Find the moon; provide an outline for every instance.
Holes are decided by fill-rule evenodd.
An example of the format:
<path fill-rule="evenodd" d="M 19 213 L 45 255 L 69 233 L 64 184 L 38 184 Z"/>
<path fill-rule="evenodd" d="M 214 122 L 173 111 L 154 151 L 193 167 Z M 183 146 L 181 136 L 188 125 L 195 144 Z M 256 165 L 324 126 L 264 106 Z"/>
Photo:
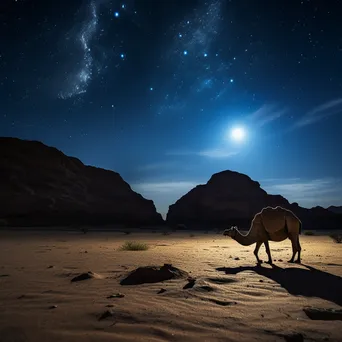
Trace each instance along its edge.
<path fill-rule="evenodd" d="M 244 128 L 242 127 L 235 127 L 231 129 L 230 135 L 232 140 L 236 142 L 241 142 L 245 140 L 246 138 L 246 132 Z"/>

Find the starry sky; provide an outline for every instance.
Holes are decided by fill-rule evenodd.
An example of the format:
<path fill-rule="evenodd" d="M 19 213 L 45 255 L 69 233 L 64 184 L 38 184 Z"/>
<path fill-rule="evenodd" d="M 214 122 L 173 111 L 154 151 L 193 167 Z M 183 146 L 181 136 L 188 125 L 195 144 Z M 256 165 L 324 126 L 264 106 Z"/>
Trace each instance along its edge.
<path fill-rule="evenodd" d="M 0 4 L 1 43 L 0 48 L 0 135 L 41 141 L 81 160 L 86 164 L 117 171 L 134 189 L 155 202 L 158 211 L 165 215 L 170 205 L 196 185 L 207 181 L 213 173 L 229 169 L 247 174 L 270 193 L 279 193 L 304 207 L 342 205 L 342 68 L 342 5 L 340 0 L 210 0 L 206 1 L 192 0 L 112 0 L 78 0 L 68 1 L 48 0 L 2 0 Z M 239 142 L 231 139 L 230 132 L 233 127 L 244 127 L 246 138 Z"/>

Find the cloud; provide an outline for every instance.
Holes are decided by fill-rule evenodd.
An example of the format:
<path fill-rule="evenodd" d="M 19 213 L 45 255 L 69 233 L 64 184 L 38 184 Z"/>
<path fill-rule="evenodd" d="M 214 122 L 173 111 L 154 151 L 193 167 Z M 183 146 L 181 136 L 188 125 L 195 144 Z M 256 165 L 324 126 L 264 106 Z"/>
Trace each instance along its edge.
<path fill-rule="evenodd" d="M 230 151 L 226 149 L 221 148 L 217 148 L 215 149 L 209 149 L 197 151 L 183 150 L 170 151 L 166 153 L 167 155 L 178 156 L 187 156 L 192 155 L 199 156 L 207 158 L 220 159 L 229 158 L 234 156 L 238 154 L 238 152 L 236 151 Z"/>
<path fill-rule="evenodd" d="M 302 117 L 294 124 L 294 128 L 297 128 L 306 126 L 317 122 L 327 117 L 338 114 L 342 112 L 342 98 L 338 98 L 325 103 L 314 108 L 310 111 L 308 112 Z"/>
<path fill-rule="evenodd" d="M 283 116 L 288 110 L 285 108 L 279 108 L 278 109 L 276 105 L 266 104 L 268 105 L 264 105 L 256 111 L 248 116 L 247 119 L 252 121 L 254 125 L 261 127 Z"/>
<path fill-rule="evenodd" d="M 342 204 L 342 198 L 341 194 L 342 190 L 342 179 L 327 178 L 308 180 L 303 180 L 296 178 L 292 178 L 290 179 L 267 179 L 260 182 L 263 189 L 272 194 L 280 194 L 286 198 L 291 202 L 296 202 L 305 207 L 310 207 L 319 205 L 327 207 L 333 204 L 340 205 Z"/>
<path fill-rule="evenodd" d="M 184 192 L 188 191 L 198 185 L 198 183 L 187 181 L 171 181 L 169 182 L 152 182 L 140 183 L 133 185 L 132 184 L 132 188 L 145 193 L 156 194 L 156 193 L 161 194 L 168 194 L 177 192 Z"/>
<path fill-rule="evenodd" d="M 142 166 L 138 168 L 143 171 L 149 171 L 163 169 L 167 169 L 176 167 L 179 164 L 174 161 L 165 161 L 163 162 L 159 162 L 142 165 Z"/>

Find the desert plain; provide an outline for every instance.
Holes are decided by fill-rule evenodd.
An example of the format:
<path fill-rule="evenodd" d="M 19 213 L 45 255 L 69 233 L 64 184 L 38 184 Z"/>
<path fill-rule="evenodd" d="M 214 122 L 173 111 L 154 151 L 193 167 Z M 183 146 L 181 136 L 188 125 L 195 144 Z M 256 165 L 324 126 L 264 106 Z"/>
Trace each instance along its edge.
<path fill-rule="evenodd" d="M 303 309 L 309 307 L 328 309 L 342 309 L 342 245 L 334 242 L 328 235 L 300 236 L 302 247 L 302 265 L 286 263 L 291 256 L 291 244 L 289 240 L 282 242 L 269 242 L 275 265 L 262 264 L 257 267 L 253 253 L 254 245 L 245 248 L 231 239 L 215 232 L 171 232 L 166 235 L 159 231 L 145 231 L 133 230 L 129 232 L 90 232 L 86 234 L 76 231 L 0 231 L 0 342 L 71 341 L 226 341 L 342 341 L 342 320 L 314 320 L 309 318 Z M 162 266 L 167 263 L 184 272 L 183 276 L 160 282 L 125 285 L 119 283 L 138 268 L 148 266 Z M 149 249 L 139 251 L 123 250 L 119 249 L 127 240 L 146 244 Z M 90 275 L 89 279 L 71 280 L 82 274 Z M 262 259 L 267 259 L 263 245 L 259 254 Z"/>

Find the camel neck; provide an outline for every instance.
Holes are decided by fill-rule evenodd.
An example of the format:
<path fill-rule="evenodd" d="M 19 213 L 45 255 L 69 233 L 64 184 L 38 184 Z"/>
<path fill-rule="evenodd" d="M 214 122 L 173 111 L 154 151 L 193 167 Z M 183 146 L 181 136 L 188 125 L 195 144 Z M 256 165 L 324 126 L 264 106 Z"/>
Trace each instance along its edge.
<path fill-rule="evenodd" d="M 251 229 L 245 235 L 241 234 L 238 230 L 236 230 L 236 234 L 234 238 L 238 243 L 244 246 L 248 246 L 251 245 L 256 242 L 256 238 L 253 233 Z"/>

